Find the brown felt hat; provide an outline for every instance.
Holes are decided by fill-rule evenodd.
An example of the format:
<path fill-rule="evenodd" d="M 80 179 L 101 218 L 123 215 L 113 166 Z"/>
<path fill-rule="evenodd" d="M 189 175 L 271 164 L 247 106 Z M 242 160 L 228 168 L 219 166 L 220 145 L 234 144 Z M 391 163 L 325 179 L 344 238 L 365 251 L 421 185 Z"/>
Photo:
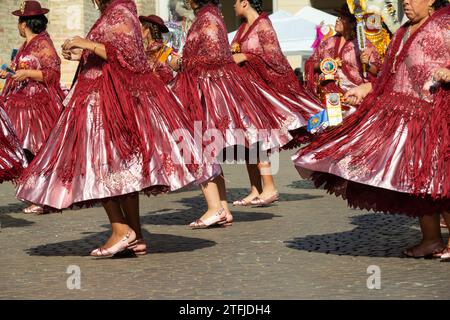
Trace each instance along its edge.
<path fill-rule="evenodd" d="M 148 16 L 139 16 L 139 20 L 142 22 L 149 22 L 159 27 L 159 28 L 162 33 L 166 33 L 170 31 L 169 30 L 165 24 L 163 20 L 163 19 L 156 15 L 150 15 Z"/>
<path fill-rule="evenodd" d="M 43 15 L 49 12 L 50 10 L 46 8 L 42 8 L 40 3 L 37 1 L 27 0 L 29 1 L 23 1 L 21 4 L 20 9 L 13 12 L 12 13 L 13 15 L 21 17 L 29 17 L 34 16 Z"/>

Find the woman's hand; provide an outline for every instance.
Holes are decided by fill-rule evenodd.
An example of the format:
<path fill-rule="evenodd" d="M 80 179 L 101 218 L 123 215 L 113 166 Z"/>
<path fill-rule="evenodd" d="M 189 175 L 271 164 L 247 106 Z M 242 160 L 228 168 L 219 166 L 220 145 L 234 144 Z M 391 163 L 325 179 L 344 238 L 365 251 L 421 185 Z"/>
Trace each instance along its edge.
<path fill-rule="evenodd" d="M 70 51 L 64 50 L 63 49 L 62 54 L 63 58 L 67 60 L 72 60 L 71 53 Z"/>
<path fill-rule="evenodd" d="M 360 59 L 361 63 L 367 65 L 370 63 L 370 55 L 366 52 L 368 51 L 365 51 L 361 54 Z"/>
<path fill-rule="evenodd" d="M 18 82 L 23 81 L 29 78 L 29 70 L 19 69 L 21 70 L 17 70 L 15 74 L 11 77 L 14 81 Z"/>
<path fill-rule="evenodd" d="M 82 54 L 83 50 L 81 49 L 72 49 L 70 50 L 63 50 L 62 53 L 63 57 L 67 60 L 74 61 L 80 61 L 81 59 Z"/>
<path fill-rule="evenodd" d="M 63 51 L 68 51 L 74 49 L 86 49 L 90 47 L 91 41 L 90 41 L 78 36 L 71 38 L 66 40 L 63 44 L 62 47 Z"/>
<path fill-rule="evenodd" d="M 173 69 L 171 70 L 177 71 L 175 72 L 179 71 L 180 67 L 180 59 L 182 59 L 181 57 L 175 54 L 172 54 L 171 56 L 172 58 L 167 61 L 168 65 Z"/>
<path fill-rule="evenodd" d="M 351 89 L 346 92 L 344 97 L 346 102 L 349 104 L 353 105 L 357 105 L 361 103 L 367 95 L 371 92 L 372 88 L 372 84 L 370 83 L 366 83 Z"/>
<path fill-rule="evenodd" d="M 435 72 L 434 76 L 434 80 L 437 81 L 447 83 L 450 81 L 450 70 L 447 68 L 440 68 Z"/>
<path fill-rule="evenodd" d="M 241 53 L 236 53 L 238 54 L 233 54 L 233 58 L 236 64 L 240 64 L 248 60 L 247 59 L 247 58 L 245 54 Z"/>
<path fill-rule="evenodd" d="M 72 60 L 78 59 L 78 54 L 72 54 L 78 50 L 89 50 L 98 56 L 107 61 L 107 54 L 105 44 L 97 43 L 77 36 L 73 38 L 68 39 L 64 42 L 62 46 L 63 52 L 65 51 L 64 58 L 68 57 L 68 51 L 72 52 L 71 56 Z M 81 54 L 80 57 L 81 60 Z"/>

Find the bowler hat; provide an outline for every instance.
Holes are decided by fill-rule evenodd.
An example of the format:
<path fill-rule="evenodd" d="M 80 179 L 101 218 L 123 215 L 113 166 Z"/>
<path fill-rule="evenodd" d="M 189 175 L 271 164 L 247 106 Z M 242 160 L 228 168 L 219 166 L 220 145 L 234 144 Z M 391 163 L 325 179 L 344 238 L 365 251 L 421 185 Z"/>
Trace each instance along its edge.
<path fill-rule="evenodd" d="M 154 15 L 151 15 L 147 16 L 139 16 L 139 20 L 142 22 L 147 21 L 145 22 L 149 22 L 159 27 L 159 28 L 162 33 L 166 33 L 170 31 L 169 30 L 165 24 L 163 20 L 163 19 L 158 16 Z"/>
<path fill-rule="evenodd" d="M 34 16 L 43 15 L 49 12 L 50 10 L 46 8 L 42 8 L 40 3 L 37 1 L 31 0 L 27 0 L 29 1 L 22 1 L 21 5 L 19 10 L 12 12 L 13 15 L 21 17 L 29 17 Z"/>

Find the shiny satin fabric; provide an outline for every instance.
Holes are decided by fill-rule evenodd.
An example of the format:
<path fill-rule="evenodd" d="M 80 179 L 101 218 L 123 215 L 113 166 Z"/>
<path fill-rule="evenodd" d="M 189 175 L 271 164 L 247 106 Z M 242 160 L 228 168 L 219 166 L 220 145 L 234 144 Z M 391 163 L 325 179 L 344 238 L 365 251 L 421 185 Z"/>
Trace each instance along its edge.
<path fill-rule="evenodd" d="M 220 166 L 205 161 L 190 135 L 191 131 L 174 96 L 151 72 L 147 62 L 140 33 L 140 27 L 134 2 L 129 0 L 114 0 L 93 27 L 87 38 L 105 44 L 108 58 L 107 62 L 88 51 L 84 52 L 77 81 L 65 101 L 65 108 L 42 151 L 24 175 L 17 192 L 19 199 L 57 209 L 87 205 L 111 198 L 142 191 L 149 195 L 162 193 L 207 180 L 220 173 Z M 189 156 L 181 148 L 177 137 L 171 134 L 178 129 L 187 129 L 183 140 L 187 150 L 192 151 Z"/>
<path fill-rule="evenodd" d="M 241 24 L 232 43 L 233 48 L 235 44 L 239 44 L 240 53 L 245 54 L 247 60 L 239 66 L 244 68 L 256 78 L 262 79 L 266 84 L 286 101 L 290 111 L 295 113 L 306 125 L 309 118 L 323 109 L 321 103 L 314 95 L 303 88 L 300 83 L 287 59 L 282 52 L 276 33 L 267 14 L 262 12 L 245 33 L 247 23 Z"/>
<path fill-rule="evenodd" d="M 222 142 L 217 151 L 217 155 L 221 148 L 237 145 L 249 147 L 260 141 L 262 150 L 276 149 L 286 144 L 294 138 L 289 132 L 305 125 L 305 119 L 293 113 L 290 109 L 288 102 L 278 95 L 261 80 L 252 76 L 252 74 L 236 65 L 233 60 L 224 22 L 217 7 L 213 5 L 206 5 L 197 12 L 196 19 L 189 31 L 183 53 L 183 60 L 182 69 L 177 75 L 172 85 L 174 91 L 194 121 L 203 121 L 203 130 L 207 135 L 215 132 Z"/>
<path fill-rule="evenodd" d="M 21 146 L 20 142 L 16 136 L 11 122 L 6 113 L 3 109 L 0 103 L 0 182 L 9 181 L 18 178 L 21 173 L 23 168 L 27 166 L 27 162 Z"/>
<path fill-rule="evenodd" d="M 286 144 L 293 139 L 289 131 L 304 126 L 304 119 L 294 115 L 288 107 L 258 82 L 250 80 L 242 76 L 239 71 L 234 70 L 237 66 L 231 64 L 227 67 L 232 70 L 222 70 L 219 77 L 208 76 L 199 78 L 193 77 L 186 73 L 179 73 L 175 80 L 173 90 L 187 106 L 193 120 L 202 122 L 205 134 L 205 142 L 209 143 L 208 134 L 214 134 L 222 140 L 219 149 L 235 145 L 242 145 L 248 147 L 260 142 L 263 150 L 275 149 Z M 271 105 L 272 109 L 269 113 L 263 106 Z M 191 94 L 184 94 L 188 92 L 195 92 L 195 97 Z"/>
<path fill-rule="evenodd" d="M 355 113 L 346 120 L 342 126 L 321 135 L 309 146 L 299 151 L 293 158 L 295 165 L 302 177 L 311 178 L 319 185 L 325 184 L 327 190 L 341 196 L 348 201 L 351 206 L 392 213 L 401 213 L 414 216 L 446 212 L 450 209 L 450 160 L 450 133 L 448 120 L 450 115 L 449 88 L 445 85 L 438 86 L 435 90 L 429 88 L 436 68 L 448 66 L 450 62 L 450 50 L 448 46 L 450 16 L 447 8 L 436 13 L 421 26 L 415 34 L 406 37 L 408 25 L 404 26 L 395 34 L 380 76 L 375 84 L 373 93 L 369 95 Z"/>

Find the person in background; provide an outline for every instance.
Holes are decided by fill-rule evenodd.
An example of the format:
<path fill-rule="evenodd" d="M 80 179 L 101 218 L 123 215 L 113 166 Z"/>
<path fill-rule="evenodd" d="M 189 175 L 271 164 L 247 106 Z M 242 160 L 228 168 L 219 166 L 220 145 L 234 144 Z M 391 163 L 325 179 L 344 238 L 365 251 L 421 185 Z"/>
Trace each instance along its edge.
<path fill-rule="evenodd" d="M 311 137 L 305 128 L 308 119 L 323 109 L 320 101 L 301 86 L 293 70 L 281 49 L 278 38 L 267 13 L 262 11 L 263 5 L 263 0 L 235 0 L 234 8 L 236 15 L 244 21 L 239 28 L 232 42 L 233 57 L 236 63 L 255 77 L 264 82 L 287 101 L 290 111 L 298 116 L 303 122 L 303 126 L 292 133 L 295 138 L 286 148 L 296 148 Z M 234 201 L 234 205 L 238 206 L 259 205 L 269 205 L 279 199 L 278 193 L 271 170 L 271 164 L 267 161 L 260 161 L 256 164 L 246 163 L 251 185 L 250 194 L 241 200 Z"/>
<path fill-rule="evenodd" d="M 356 18 L 350 11 L 346 3 L 338 12 L 339 15 L 335 27 L 336 35 L 322 42 L 315 50 L 313 54 L 305 63 L 305 80 L 307 88 L 323 100 L 323 95 L 327 93 L 339 93 L 344 95 L 348 90 L 364 83 L 373 82 L 376 78 L 381 67 L 382 61 L 380 56 L 375 46 L 366 39 L 366 48 L 364 52 L 360 52 L 356 35 Z M 322 72 L 320 66 L 322 61 L 328 58 L 334 59 L 338 65 L 336 76 L 336 80 L 319 81 L 319 76 Z M 351 109 L 345 114 L 347 115 L 355 110 L 346 103 L 346 107 Z M 363 64 L 366 65 L 367 73 L 365 77 L 363 70 Z"/>
<path fill-rule="evenodd" d="M 93 257 L 110 257 L 129 249 L 139 256 L 147 253 L 147 246 L 144 240 L 139 217 L 139 192 L 154 195 L 176 190 L 202 179 L 207 180 L 221 174 L 217 166 L 201 163 L 203 159 L 189 134 L 191 124 L 173 94 L 150 70 L 145 53 L 136 6 L 133 0 L 92 0 L 102 13 L 85 39 L 79 36 L 66 40 L 62 46 L 64 59 L 79 61 L 79 71 L 62 113 L 44 146 L 33 162 L 20 177 L 17 198 L 57 210 L 102 204 L 110 221 L 112 232 L 107 242 L 90 252 Z M 176 137 L 174 133 L 183 129 L 184 136 Z"/>
<path fill-rule="evenodd" d="M 11 120 L 16 133 L 27 157 L 28 162 L 32 161 L 45 143 L 51 131 L 54 127 L 63 107 L 63 101 L 66 95 L 61 88 L 60 84 L 61 68 L 61 61 L 57 54 L 50 36 L 46 31 L 48 22 L 46 15 L 50 10 L 42 7 L 38 1 L 23 1 L 20 9 L 13 12 L 12 14 L 19 17 L 18 28 L 20 36 L 26 39 L 24 43 L 19 50 L 13 62 L 12 69 L 16 71 L 13 76 L 4 71 L 0 71 L 0 77 L 7 79 L 2 95 L 5 110 Z M 42 207 L 33 204 L 22 211 L 26 213 L 32 213 L 41 214 L 46 212 Z"/>
<path fill-rule="evenodd" d="M 150 67 L 156 76 L 161 79 L 164 83 L 168 84 L 174 77 L 172 68 L 169 63 L 170 55 L 172 49 L 167 46 L 166 45 L 163 38 L 163 34 L 169 32 L 169 30 L 165 25 L 163 20 L 159 16 L 153 15 L 148 16 L 138 16 L 141 23 L 142 33 L 145 49 Z"/>
<path fill-rule="evenodd" d="M 404 10 L 409 19 L 394 35 L 380 74 L 375 83 L 365 83 L 348 91 L 345 98 L 352 104 L 359 105 L 355 113 L 349 116 L 340 127 L 322 134 L 308 146 L 300 150 L 294 158 L 295 167 L 303 177 L 312 179 L 317 186 L 325 185 L 328 192 L 344 197 L 351 207 L 393 214 L 402 214 L 418 218 L 423 237 L 419 244 L 404 251 L 406 257 L 420 258 L 439 257 L 448 261 L 450 248 L 443 243 L 439 223 L 441 214 L 449 227 L 450 223 L 450 165 L 449 157 L 450 143 L 450 107 L 449 82 L 450 49 L 449 45 L 450 33 L 450 7 L 447 0 L 403 0 Z"/>

